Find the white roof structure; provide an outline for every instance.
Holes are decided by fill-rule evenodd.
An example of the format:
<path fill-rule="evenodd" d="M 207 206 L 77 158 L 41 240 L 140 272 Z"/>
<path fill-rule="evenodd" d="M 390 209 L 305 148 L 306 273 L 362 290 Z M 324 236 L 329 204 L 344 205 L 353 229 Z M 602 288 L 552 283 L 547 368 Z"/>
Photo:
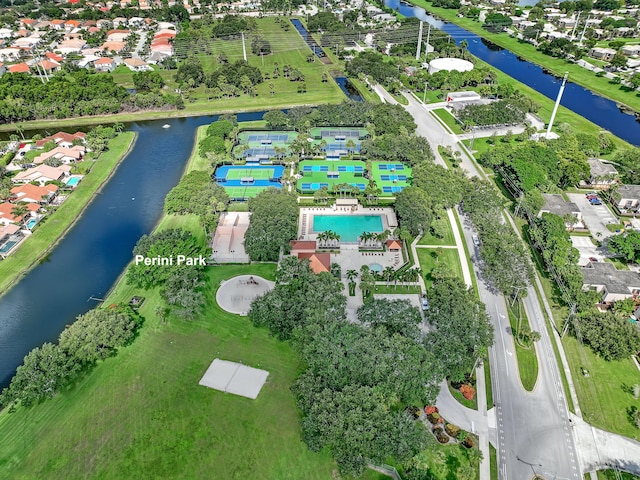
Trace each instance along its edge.
<path fill-rule="evenodd" d="M 227 393 L 230 393 L 252 399 L 256 399 L 269 374 L 267 371 L 246 366 L 239 363 L 222 360 L 216 358 L 211 364 L 198 384 Z"/>
<path fill-rule="evenodd" d="M 429 67 L 428 72 L 431 74 L 435 73 L 439 71 L 461 71 L 459 72 L 471 71 L 475 66 L 469 61 L 457 58 L 438 58 L 429 62 Z"/>

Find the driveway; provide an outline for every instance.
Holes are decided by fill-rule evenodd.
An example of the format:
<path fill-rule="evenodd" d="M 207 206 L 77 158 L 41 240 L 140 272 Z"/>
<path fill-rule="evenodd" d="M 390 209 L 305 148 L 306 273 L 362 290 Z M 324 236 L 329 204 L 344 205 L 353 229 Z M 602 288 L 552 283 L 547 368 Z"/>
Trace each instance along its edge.
<path fill-rule="evenodd" d="M 598 247 L 594 245 L 590 237 L 580 236 L 570 236 L 570 239 L 573 245 L 580 253 L 580 258 L 578 261 L 578 266 L 585 266 L 590 262 L 589 258 L 592 257 L 597 258 L 600 262 L 604 261 L 604 252 L 607 250 L 602 247 Z"/>
<path fill-rule="evenodd" d="M 584 194 L 568 194 L 568 196 L 571 202 L 575 203 L 581 211 L 583 218 L 585 224 L 594 238 L 601 240 L 615 234 L 608 230 L 606 225 L 619 223 L 604 202 L 602 205 L 591 205 Z"/>

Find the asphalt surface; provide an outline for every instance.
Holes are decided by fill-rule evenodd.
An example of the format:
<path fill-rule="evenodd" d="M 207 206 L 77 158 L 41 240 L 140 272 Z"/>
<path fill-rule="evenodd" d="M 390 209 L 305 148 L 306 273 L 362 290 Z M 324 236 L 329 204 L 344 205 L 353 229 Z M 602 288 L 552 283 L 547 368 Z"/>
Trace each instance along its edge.
<path fill-rule="evenodd" d="M 504 296 L 491 289 L 483 279 L 480 268 L 479 249 L 473 245 L 472 237 L 473 231 L 469 221 L 462 217 L 463 233 L 470 251 L 478 283 L 480 299 L 485 305 L 495 329 L 495 342 L 489 352 L 495 408 L 490 416 L 492 420 L 488 426 L 489 437 L 494 439 L 498 454 L 499 479 L 504 480 L 512 479 L 518 480 L 531 478 L 535 474 L 542 475 L 546 478 L 582 480 L 573 434 L 557 365 L 535 290 L 531 286 L 524 303 L 532 329 L 541 332 L 541 340 L 536 343 L 539 365 L 538 380 L 532 393 L 525 391 L 520 381 L 513 339 L 510 328 Z M 410 95 L 406 95 L 410 104 L 405 107 L 414 118 L 418 126 L 417 133 L 427 138 L 436 151 L 436 145 L 449 145 L 454 149 L 460 149 L 456 136 L 446 131 L 444 127 L 430 115 L 429 110 L 438 106 L 425 106 Z M 462 153 L 462 166 L 470 177 L 479 175 L 475 165 Z M 436 153 L 437 163 L 441 163 L 441 158 Z"/>
<path fill-rule="evenodd" d="M 585 195 L 580 193 L 576 194 L 568 193 L 567 195 L 571 202 L 575 203 L 581 211 L 583 217 L 583 221 L 593 237 L 602 240 L 616 234 L 607 229 L 606 225 L 618 223 L 616 218 L 609 209 L 606 204 L 598 205 L 591 205 Z"/>

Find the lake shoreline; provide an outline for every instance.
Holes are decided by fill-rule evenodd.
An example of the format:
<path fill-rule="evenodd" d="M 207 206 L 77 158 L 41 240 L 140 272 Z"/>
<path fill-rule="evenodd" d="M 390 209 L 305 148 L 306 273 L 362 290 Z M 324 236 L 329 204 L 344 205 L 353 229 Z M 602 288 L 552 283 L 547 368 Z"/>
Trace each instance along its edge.
<path fill-rule="evenodd" d="M 117 158 L 117 159 L 106 175 L 96 187 L 89 198 L 74 217 L 69 222 L 62 231 L 47 247 L 36 253 L 32 261 L 17 272 L 13 273 L 12 277 L 5 277 L 0 285 L 0 298 L 8 292 L 31 270 L 40 263 L 47 255 L 51 253 L 54 249 L 67 235 L 83 215 L 88 207 L 94 200 L 100 192 L 113 176 L 123 161 L 132 150 L 138 137 L 137 132 L 131 132 L 133 134 L 127 148 Z M 23 241 L 28 246 L 29 237 Z M 26 245 L 20 245 L 17 249 L 23 249 Z M 11 260 L 10 255 L 4 262 Z M 47 228 L 45 223 L 42 228 Z M 122 135 L 129 132 L 125 132 L 118 135 Z M 55 215 L 56 211 L 51 216 Z"/>

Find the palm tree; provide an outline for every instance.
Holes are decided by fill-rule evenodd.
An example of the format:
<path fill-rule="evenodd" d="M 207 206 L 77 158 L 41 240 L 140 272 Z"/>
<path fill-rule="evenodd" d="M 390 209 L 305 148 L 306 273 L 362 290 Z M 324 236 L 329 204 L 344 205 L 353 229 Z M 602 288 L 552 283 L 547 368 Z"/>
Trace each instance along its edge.
<path fill-rule="evenodd" d="M 386 282 L 386 286 L 389 287 L 390 282 L 394 275 L 395 271 L 392 267 L 388 266 L 386 267 L 385 267 L 382 273 L 383 277 L 384 277 Z"/>
<path fill-rule="evenodd" d="M 464 60 L 465 56 L 465 52 L 468 46 L 468 44 L 467 40 L 462 40 L 460 43 L 460 47 L 462 51 L 462 57 Z"/>
<path fill-rule="evenodd" d="M 23 141 L 25 140 L 24 133 L 24 125 L 22 124 L 17 124 L 16 127 L 16 131 L 21 137 Z"/>
<path fill-rule="evenodd" d="M 115 122 L 113 126 L 114 130 L 118 133 L 120 133 L 122 132 L 124 128 L 124 124 L 123 123 L 118 121 L 119 122 Z"/>
<path fill-rule="evenodd" d="M 351 269 L 346 272 L 346 276 L 349 281 L 350 282 L 354 281 L 357 276 L 358 276 L 358 272 L 355 270 Z"/>
<path fill-rule="evenodd" d="M 320 232 L 317 236 L 318 246 L 322 249 L 326 244 L 329 238 L 329 231 L 322 231 L 324 232 Z"/>
<path fill-rule="evenodd" d="M 11 213 L 15 218 L 16 223 L 21 223 L 24 221 L 24 217 L 28 211 L 27 207 L 22 203 L 19 203 L 12 208 Z"/>

